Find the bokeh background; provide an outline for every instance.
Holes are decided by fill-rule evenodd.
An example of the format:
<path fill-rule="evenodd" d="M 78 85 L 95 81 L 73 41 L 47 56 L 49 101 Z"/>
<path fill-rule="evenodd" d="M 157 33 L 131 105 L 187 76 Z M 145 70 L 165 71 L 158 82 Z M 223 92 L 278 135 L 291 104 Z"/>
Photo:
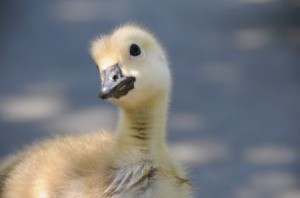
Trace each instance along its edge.
<path fill-rule="evenodd" d="M 190 173 L 196 193 L 194 197 L 209 198 L 300 198 L 300 67 L 300 0 L 167 0 L 163 1 L 125 0 L 1 0 L 0 6 L 0 157 L 3 157 L 31 143 L 56 134 L 79 134 L 103 128 L 114 129 L 117 117 L 117 109 L 107 101 L 100 101 L 97 97 L 100 82 L 97 70 L 88 53 L 89 41 L 100 33 L 106 33 L 123 22 L 135 21 L 151 29 L 160 39 L 167 50 L 173 70 L 174 82 L 168 128 L 168 139 L 172 152 L 189 167 Z"/>

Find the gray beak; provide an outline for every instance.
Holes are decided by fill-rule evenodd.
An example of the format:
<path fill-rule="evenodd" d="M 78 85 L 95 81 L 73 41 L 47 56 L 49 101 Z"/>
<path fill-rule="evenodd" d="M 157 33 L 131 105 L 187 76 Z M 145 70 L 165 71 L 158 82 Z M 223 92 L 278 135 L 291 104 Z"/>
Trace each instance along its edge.
<path fill-rule="evenodd" d="M 107 99 L 112 97 L 115 98 L 119 98 L 128 94 L 128 92 L 134 88 L 135 77 L 129 76 L 124 76 L 121 69 L 118 64 L 116 64 L 103 71 L 104 77 L 103 76 L 102 86 L 100 91 L 98 97 L 102 99 Z"/>

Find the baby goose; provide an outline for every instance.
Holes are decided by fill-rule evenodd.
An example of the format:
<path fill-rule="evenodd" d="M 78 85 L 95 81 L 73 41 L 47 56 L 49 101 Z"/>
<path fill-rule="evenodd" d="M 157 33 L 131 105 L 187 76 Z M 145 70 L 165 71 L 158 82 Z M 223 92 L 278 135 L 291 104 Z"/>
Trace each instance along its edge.
<path fill-rule="evenodd" d="M 100 98 L 109 100 L 120 108 L 120 115 L 117 132 L 113 134 L 104 132 L 80 136 L 72 136 L 45 141 L 7 160 L 0 168 L 0 198 L 64 198 L 68 197 L 79 198 L 186 198 L 191 196 L 188 181 L 180 166 L 175 163 L 167 150 L 165 140 L 165 130 L 169 96 L 171 85 L 171 77 L 166 56 L 161 46 L 151 33 L 135 25 L 129 24 L 117 29 L 108 35 L 102 35 L 91 43 L 91 54 L 98 67 L 102 80 L 102 87 L 99 94 Z"/>

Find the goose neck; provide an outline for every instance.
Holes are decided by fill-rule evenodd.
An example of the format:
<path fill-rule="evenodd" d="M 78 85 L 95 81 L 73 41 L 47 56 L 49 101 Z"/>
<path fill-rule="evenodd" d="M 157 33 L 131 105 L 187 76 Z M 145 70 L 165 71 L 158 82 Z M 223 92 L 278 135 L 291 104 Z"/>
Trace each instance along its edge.
<path fill-rule="evenodd" d="M 155 101 L 151 104 L 146 105 L 136 109 L 120 109 L 120 117 L 118 129 L 117 145 L 124 147 L 137 149 L 144 153 L 150 153 L 156 152 L 157 149 L 161 149 L 164 145 L 165 130 L 166 126 L 168 103 L 167 97 L 161 97 L 160 99 Z"/>

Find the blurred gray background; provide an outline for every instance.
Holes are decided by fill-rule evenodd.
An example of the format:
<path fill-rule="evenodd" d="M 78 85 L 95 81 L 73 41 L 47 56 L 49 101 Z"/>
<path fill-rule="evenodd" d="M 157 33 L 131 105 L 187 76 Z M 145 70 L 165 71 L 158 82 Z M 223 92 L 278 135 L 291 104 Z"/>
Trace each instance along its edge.
<path fill-rule="evenodd" d="M 88 45 L 90 40 L 100 33 L 106 33 L 123 22 L 135 21 L 151 29 L 160 39 L 167 50 L 173 70 L 174 83 L 168 128 L 168 139 L 173 153 L 188 166 L 197 198 L 300 198 L 300 66 L 300 0 L 174 0 L 156 1 L 134 0 L 1 0 L 0 7 L 0 158 L 12 153 L 26 145 L 56 134 L 79 134 L 103 128 L 114 129 L 117 117 L 117 109 L 107 101 L 100 101 L 97 97 L 100 82 L 97 70 L 88 53 Z"/>

